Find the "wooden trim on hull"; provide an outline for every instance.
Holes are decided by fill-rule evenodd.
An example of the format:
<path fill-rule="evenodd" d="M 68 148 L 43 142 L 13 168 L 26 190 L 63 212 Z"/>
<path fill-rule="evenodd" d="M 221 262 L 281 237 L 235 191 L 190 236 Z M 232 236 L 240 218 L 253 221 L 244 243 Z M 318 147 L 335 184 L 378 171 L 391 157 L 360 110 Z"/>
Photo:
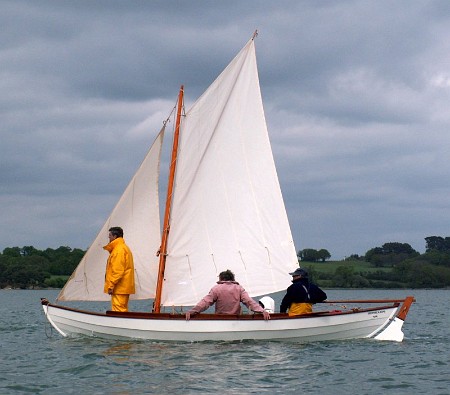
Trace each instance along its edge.
<path fill-rule="evenodd" d="M 412 303 L 416 301 L 414 297 L 413 296 L 409 296 L 404 300 L 403 304 L 399 310 L 398 315 L 397 313 L 397 318 L 402 319 L 400 320 L 405 321 L 407 315 L 412 304 Z"/>
<path fill-rule="evenodd" d="M 347 315 L 389 309 L 400 306 L 401 301 L 405 303 L 399 311 L 404 312 L 401 317 L 397 314 L 398 317 L 404 320 L 414 299 L 408 296 L 405 300 L 379 300 L 363 301 L 359 300 L 355 301 L 348 300 L 344 301 L 339 301 L 339 303 L 393 303 L 390 305 L 375 306 L 370 308 L 360 309 L 361 308 L 344 311 L 335 310 L 331 311 L 314 312 L 307 314 L 295 316 L 290 316 L 286 313 L 270 313 L 271 320 L 290 320 L 342 315 Z M 88 311 L 53 304 L 43 297 L 40 304 L 55 308 L 70 311 L 97 316 L 119 317 L 122 318 L 157 320 L 184 320 L 186 316 L 182 313 L 175 314 L 169 313 L 133 312 L 125 312 L 107 311 L 103 313 Z M 236 315 L 214 314 L 203 313 L 191 316 L 190 320 L 221 320 L 225 321 L 236 320 L 264 320 L 262 314 L 242 314 Z M 409 302 L 406 309 L 405 304 Z M 335 302 L 325 302 L 328 303 L 337 303 Z"/>
<path fill-rule="evenodd" d="M 401 303 L 406 301 L 407 299 L 412 298 L 412 302 L 416 301 L 415 300 L 413 296 L 408 296 L 404 299 L 377 299 L 369 300 L 371 299 L 357 300 L 327 300 L 321 303 L 327 304 L 346 303 L 354 303 L 352 304 L 358 303 L 362 304 L 379 303 Z"/>

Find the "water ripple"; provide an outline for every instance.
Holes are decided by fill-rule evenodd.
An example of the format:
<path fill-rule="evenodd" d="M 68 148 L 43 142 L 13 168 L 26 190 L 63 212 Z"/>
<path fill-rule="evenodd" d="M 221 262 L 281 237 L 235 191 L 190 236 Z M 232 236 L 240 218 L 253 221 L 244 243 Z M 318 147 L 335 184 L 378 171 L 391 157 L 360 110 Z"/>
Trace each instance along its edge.
<path fill-rule="evenodd" d="M 450 355 L 448 340 L 450 334 L 441 307 L 449 297 L 450 291 L 433 291 L 413 292 L 421 303 L 414 304 L 405 327 L 406 338 L 403 343 L 380 342 L 364 340 L 356 340 L 305 344 L 255 341 L 211 343 L 156 343 L 141 341 L 116 341 L 91 338 L 63 338 L 54 332 L 50 332 L 39 304 L 40 296 L 49 296 L 48 291 L 0 291 L 2 300 L 0 307 L 0 394 L 7 394 L 110 394 L 117 395 L 140 394 L 205 394 L 221 392 L 225 394 L 293 394 L 304 393 L 346 395 L 357 392 L 366 395 L 385 393 L 398 395 L 407 394 L 448 394 Z M 371 297 L 369 291 L 352 291 L 354 298 Z M 25 305 L 26 314 L 20 313 Z M 344 294 L 341 298 L 349 298 Z"/>

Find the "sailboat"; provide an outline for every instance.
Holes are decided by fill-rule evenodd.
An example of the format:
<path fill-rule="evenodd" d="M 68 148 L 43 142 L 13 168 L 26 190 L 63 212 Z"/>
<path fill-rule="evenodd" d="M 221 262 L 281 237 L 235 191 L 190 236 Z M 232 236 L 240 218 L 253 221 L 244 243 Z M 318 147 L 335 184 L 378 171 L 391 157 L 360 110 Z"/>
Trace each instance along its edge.
<path fill-rule="evenodd" d="M 261 314 L 244 313 L 237 315 L 198 314 L 187 321 L 183 312 L 200 300 L 215 283 L 219 272 L 230 268 L 238 281 L 252 297 L 266 296 L 287 289 L 291 279 L 290 275 L 299 265 L 272 153 L 264 114 L 255 53 L 256 32 L 218 77 L 186 112 L 184 108 L 184 86 L 181 87 L 174 110 L 174 132 L 163 222 L 161 227 L 159 188 L 161 153 L 167 121 L 157 136 L 144 160 L 90 247 L 54 302 L 44 298 L 41 302 L 46 318 L 61 336 L 85 335 L 106 338 L 131 338 L 158 341 L 238 341 L 250 339 L 261 340 L 310 341 L 362 338 L 403 341 L 402 326 L 414 298 L 410 296 L 397 300 L 332 301 L 337 302 L 371 303 L 369 307 L 338 310 L 326 310 L 291 317 L 283 313 L 273 313 L 270 320 L 264 320 Z M 149 312 L 101 312 L 81 310 L 60 303 L 66 301 L 107 301 L 111 298 L 103 292 L 105 265 L 108 253 L 102 249 L 110 226 L 121 226 L 124 230 L 124 237 L 134 256 L 136 292 L 130 299 L 148 299 Z"/>

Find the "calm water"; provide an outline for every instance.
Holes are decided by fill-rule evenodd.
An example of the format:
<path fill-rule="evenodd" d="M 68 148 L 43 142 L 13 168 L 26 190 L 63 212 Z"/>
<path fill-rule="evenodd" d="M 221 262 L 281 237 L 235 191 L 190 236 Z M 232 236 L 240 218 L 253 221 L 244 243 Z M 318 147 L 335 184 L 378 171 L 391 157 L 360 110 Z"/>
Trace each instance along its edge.
<path fill-rule="evenodd" d="M 450 290 L 389 291 L 327 290 L 330 299 L 397 298 L 412 294 L 418 299 L 411 309 L 404 327 L 405 339 L 403 343 L 380 342 L 371 340 L 343 341 L 302 344 L 267 342 L 169 344 L 137 341 L 116 341 L 86 338 L 62 338 L 48 327 L 40 305 L 40 296 L 55 300 L 57 291 L 0 291 L 0 394 L 204 394 L 221 392 L 225 394 L 289 394 L 298 393 L 325 394 L 450 394 L 450 356 L 449 337 L 450 319 L 446 313 L 450 295 Z"/>

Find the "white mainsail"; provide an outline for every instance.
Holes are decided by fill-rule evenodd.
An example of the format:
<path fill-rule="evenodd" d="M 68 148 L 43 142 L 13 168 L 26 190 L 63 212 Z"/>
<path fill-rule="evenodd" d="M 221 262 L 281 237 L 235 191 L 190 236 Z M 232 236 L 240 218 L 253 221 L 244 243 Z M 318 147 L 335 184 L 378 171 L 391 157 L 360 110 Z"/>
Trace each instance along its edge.
<path fill-rule="evenodd" d="M 59 295 L 57 300 L 68 300 L 102 301 L 110 300 L 110 296 L 103 292 L 105 270 L 108 253 L 102 247 L 108 243 L 108 229 L 112 226 L 121 226 L 124 230 L 124 238 L 133 254 L 135 269 L 136 294 L 131 295 L 131 299 L 146 299 L 154 297 L 158 264 L 159 260 L 155 254 L 161 243 L 160 217 L 158 191 L 159 169 L 161 150 L 164 134 L 164 126 L 156 138 L 144 160 L 99 233 Z"/>
<path fill-rule="evenodd" d="M 222 73 L 188 111 L 181 126 L 174 195 L 172 206 L 162 300 L 162 305 L 192 305 L 205 295 L 216 281 L 219 272 L 230 268 L 235 274 L 236 279 L 253 296 L 275 292 L 286 288 L 291 280 L 288 272 L 298 267 L 298 261 L 275 167 L 264 114 L 258 76 L 254 42 L 252 38 Z"/>

